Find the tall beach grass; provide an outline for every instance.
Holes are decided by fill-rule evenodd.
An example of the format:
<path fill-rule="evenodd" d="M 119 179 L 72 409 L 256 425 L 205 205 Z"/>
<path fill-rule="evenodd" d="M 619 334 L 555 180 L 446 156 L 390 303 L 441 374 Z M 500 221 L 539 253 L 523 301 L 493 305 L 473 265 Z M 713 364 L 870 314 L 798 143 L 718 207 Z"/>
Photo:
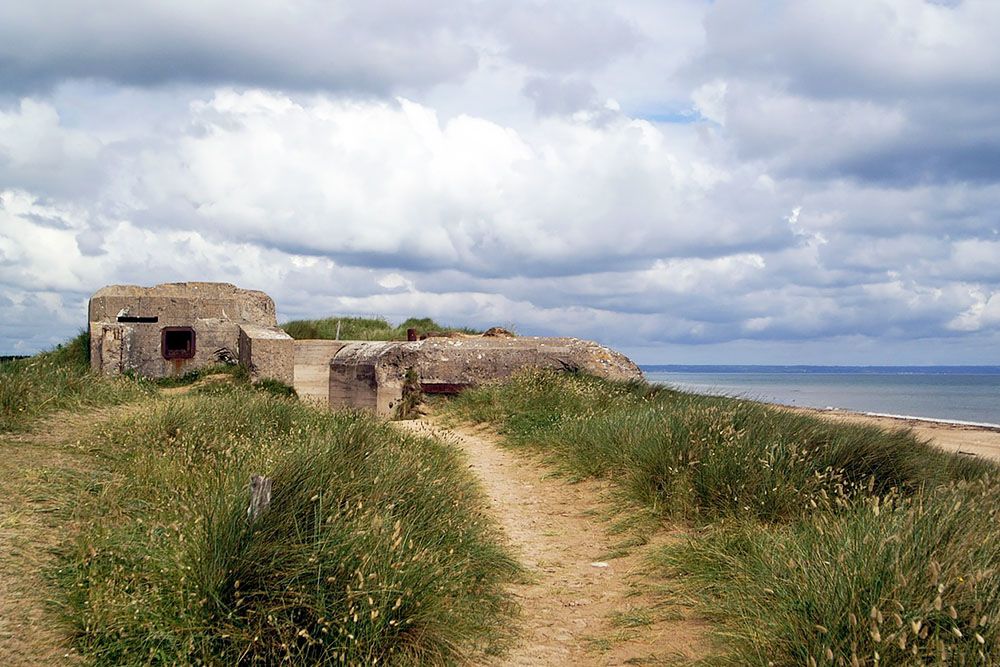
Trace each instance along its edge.
<path fill-rule="evenodd" d="M 153 388 L 150 383 L 130 377 L 104 377 L 91 373 L 89 363 L 89 336 L 85 333 L 52 350 L 26 358 L 0 363 L 0 433 L 27 430 L 38 418 L 57 410 L 118 404 L 152 393 Z"/>
<path fill-rule="evenodd" d="M 63 557 L 59 577 L 68 596 L 67 610 L 83 653 L 98 664 L 279 664 L 452 664 L 501 647 L 512 608 L 502 587 L 517 568 L 498 540 L 493 522 L 485 516 L 478 488 L 450 448 L 435 441 L 402 435 L 386 424 L 361 413 L 322 413 L 292 400 L 236 386 L 212 386 L 199 393 L 157 402 L 148 410 L 105 428 L 88 443 L 108 472 L 82 496 L 77 513 L 78 536 Z M 248 481 L 256 473 L 273 479 L 273 497 L 267 510 L 254 521 L 247 519 Z"/>
<path fill-rule="evenodd" d="M 373 341 L 406 340 L 408 329 L 413 328 L 422 333 L 435 332 L 455 332 L 474 334 L 479 332 L 468 328 L 443 326 L 430 318 L 409 318 L 397 326 L 393 326 L 387 319 L 379 317 L 332 317 L 322 319 L 290 321 L 281 325 L 284 330 L 295 339 L 329 339 Z"/>
<path fill-rule="evenodd" d="M 685 545 L 672 547 L 658 556 L 663 566 L 686 582 L 686 588 L 700 600 L 703 611 L 721 625 L 731 648 L 727 664 L 829 665 L 996 664 L 1000 659 L 1000 487 L 990 479 L 949 484 L 909 498 L 871 499 L 839 514 L 818 513 L 788 526 L 768 527 L 746 522 L 713 530 Z"/>
<path fill-rule="evenodd" d="M 713 620 L 727 650 L 712 663 L 744 665 L 1000 664 L 1000 477 L 993 463 L 943 452 L 907 432 L 832 422 L 753 402 L 688 394 L 641 383 L 612 383 L 588 377 L 528 371 L 509 382 L 468 391 L 442 408 L 450 418 L 493 424 L 511 445 L 541 452 L 572 476 L 609 478 L 629 500 L 646 506 L 654 515 L 687 527 L 690 539 L 657 552 L 655 562 Z"/>
<path fill-rule="evenodd" d="M 905 431 L 887 431 L 871 426 L 839 424 L 755 402 L 690 394 L 639 383 L 613 383 L 590 377 L 529 370 L 508 382 L 467 391 L 446 406 L 447 414 L 460 419 L 494 424 L 513 446 L 529 447 L 547 453 L 558 465 L 575 476 L 611 478 L 631 498 L 666 516 L 705 520 L 734 516 L 775 523 L 806 514 L 820 506 L 832 507 L 859 496 L 908 493 L 955 479 L 976 478 L 994 467 L 990 464 L 943 452 Z"/>

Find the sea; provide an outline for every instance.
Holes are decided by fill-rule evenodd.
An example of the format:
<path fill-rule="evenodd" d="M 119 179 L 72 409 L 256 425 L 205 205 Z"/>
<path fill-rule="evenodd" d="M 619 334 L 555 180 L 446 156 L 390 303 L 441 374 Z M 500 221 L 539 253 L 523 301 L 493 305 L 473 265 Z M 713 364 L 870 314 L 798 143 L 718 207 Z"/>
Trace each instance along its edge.
<path fill-rule="evenodd" d="M 721 395 L 792 406 L 826 409 L 839 409 L 884 416 L 902 417 L 1000 428 L 1000 366 L 756 366 L 642 365 L 648 381 L 695 393 Z"/>

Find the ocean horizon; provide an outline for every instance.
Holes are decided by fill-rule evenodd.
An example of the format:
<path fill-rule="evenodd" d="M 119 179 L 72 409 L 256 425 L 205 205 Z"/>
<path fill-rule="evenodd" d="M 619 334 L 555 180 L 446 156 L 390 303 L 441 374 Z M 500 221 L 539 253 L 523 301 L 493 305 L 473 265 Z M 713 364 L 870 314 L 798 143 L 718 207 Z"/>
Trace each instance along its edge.
<path fill-rule="evenodd" d="M 985 426 L 1000 428 L 1000 366 L 832 366 L 810 365 L 675 365 L 641 365 L 648 381 L 695 393 L 728 396 L 784 405 L 822 409 L 839 409 L 871 414 Z"/>

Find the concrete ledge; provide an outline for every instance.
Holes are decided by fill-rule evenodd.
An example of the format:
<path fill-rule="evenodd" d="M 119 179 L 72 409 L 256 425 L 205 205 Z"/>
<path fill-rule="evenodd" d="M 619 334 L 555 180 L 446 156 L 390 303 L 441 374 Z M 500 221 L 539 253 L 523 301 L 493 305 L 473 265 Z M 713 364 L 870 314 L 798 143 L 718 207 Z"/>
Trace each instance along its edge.
<path fill-rule="evenodd" d="M 294 384 L 294 357 L 295 353 L 294 340 L 284 331 L 276 327 L 263 327 L 255 325 L 240 324 L 239 349 L 240 362 L 249 369 L 252 379 L 256 380 L 268 378 L 280 381 L 289 385 Z"/>
<path fill-rule="evenodd" d="M 417 373 L 422 386 L 435 393 L 452 393 L 464 387 L 507 378 L 519 370 L 532 367 L 586 373 L 614 380 L 635 380 L 643 378 L 640 369 L 625 356 L 592 342 L 571 338 L 491 338 L 470 337 L 466 338 L 429 338 L 422 341 L 349 343 L 339 350 L 330 363 L 329 405 L 333 408 L 350 407 L 370 409 L 389 417 L 402 397 L 403 380 L 408 369 L 412 369 Z"/>
<path fill-rule="evenodd" d="M 330 363 L 332 359 L 347 343 L 343 341 L 323 340 L 294 340 L 294 386 L 298 395 L 303 400 L 324 405 L 328 405 L 330 390 Z"/>

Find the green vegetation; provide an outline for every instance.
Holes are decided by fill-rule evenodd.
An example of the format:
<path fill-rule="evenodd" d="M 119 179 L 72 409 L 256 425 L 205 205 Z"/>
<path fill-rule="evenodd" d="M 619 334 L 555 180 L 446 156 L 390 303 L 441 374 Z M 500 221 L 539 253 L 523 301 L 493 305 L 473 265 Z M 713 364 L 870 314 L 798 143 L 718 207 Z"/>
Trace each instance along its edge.
<path fill-rule="evenodd" d="M 190 371 L 182 375 L 170 377 L 165 377 L 154 380 L 157 387 L 168 388 L 192 385 L 209 377 L 223 375 L 230 376 L 233 382 L 244 384 L 248 384 L 250 380 L 249 372 L 244 366 L 233 364 L 215 364 L 217 365 L 206 366 L 199 369 Z"/>
<path fill-rule="evenodd" d="M 912 491 L 953 479 L 976 478 L 993 466 L 942 452 L 904 431 L 888 432 L 875 427 L 839 424 L 749 401 L 694 395 L 639 383 L 617 384 L 589 377 L 529 371 L 507 383 L 466 391 L 447 407 L 448 413 L 467 420 L 493 423 L 513 444 L 541 449 L 572 475 L 613 478 L 631 498 L 663 514 L 690 519 L 749 518 L 767 522 L 785 521 L 811 512 L 814 507 L 834 508 L 860 496 Z"/>
<path fill-rule="evenodd" d="M 126 377 L 111 378 L 99 377 L 89 371 L 89 336 L 84 332 L 64 345 L 60 345 L 56 349 L 27 358 L 0 363 L 0 433 L 26 430 L 38 418 L 57 410 L 113 405 L 135 399 L 153 392 L 153 387 L 147 382 Z"/>
<path fill-rule="evenodd" d="M 1000 658 L 1000 515 L 1000 484 L 984 480 L 947 485 L 906 499 L 872 497 L 839 514 L 821 513 L 779 529 L 746 522 L 714 530 L 684 546 L 667 549 L 661 556 L 663 565 L 682 577 L 708 617 L 720 623 L 731 644 L 730 663 L 735 664 L 797 664 L 887 664 L 996 664 Z"/>
<path fill-rule="evenodd" d="M 1000 532 L 997 511 L 1000 494 L 996 465 L 942 452 L 904 432 L 835 423 L 752 402 L 692 395 L 639 383 L 617 384 L 586 377 L 530 372 L 507 383 L 467 391 L 443 409 L 450 417 L 494 424 L 511 445 L 541 451 L 572 476 L 609 478 L 632 501 L 643 504 L 656 516 L 684 521 L 693 531 L 689 543 L 664 549 L 658 556 L 664 571 L 681 575 L 706 615 L 716 621 L 729 652 L 717 661 L 726 664 L 920 664 L 950 661 L 982 664 L 1000 661 Z"/>
<path fill-rule="evenodd" d="M 295 339 L 337 339 L 339 326 L 339 340 L 379 341 L 390 340 L 406 340 L 407 329 L 415 327 L 420 333 L 437 332 L 456 332 L 468 334 L 479 333 L 472 329 L 441 326 L 430 318 L 411 318 L 394 327 L 384 318 L 343 317 L 312 320 L 298 320 L 285 323 L 281 327 Z"/>
<path fill-rule="evenodd" d="M 54 455 L 74 462 L 72 474 L 34 479 L 31 488 L 36 497 L 59 497 L 60 524 L 69 527 L 53 578 L 62 594 L 61 605 L 79 651 L 95 664 L 455 664 L 483 653 L 503 650 L 514 605 L 502 587 L 519 571 L 484 512 L 480 492 L 454 450 L 432 439 L 404 436 L 389 425 L 363 413 L 318 411 L 295 400 L 291 388 L 276 382 L 251 384 L 245 370 L 225 365 L 160 382 L 98 377 L 89 372 L 85 335 L 54 351 L 0 365 L 3 430 L 27 428 L 37 416 L 61 408 L 67 420 L 94 420 L 92 433 L 75 431 L 64 445 L 45 440 Z M 250 476 L 260 474 L 273 480 L 271 504 L 252 522 L 247 515 Z M 134 404 L 91 416 L 86 409 L 134 400 Z"/>
<path fill-rule="evenodd" d="M 156 387 L 167 388 L 193 386 L 198 391 L 204 393 L 211 393 L 217 391 L 225 391 L 225 383 L 217 380 L 227 380 L 229 384 L 234 384 L 285 397 L 296 397 L 297 393 L 293 387 L 273 378 L 261 378 L 253 382 L 249 372 L 244 366 L 233 364 L 217 364 L 188 372 L 180 376 L 162 378 L 155 380 Z"/>
<path fill-rule="evenodd" d="M 361 413 L 324 413 L 294 401 L 232 384 L 218 384 L 202 392 L 157 401 L 139 413 L 104 428 L 88 445 L 108 471 L 81 499 L 73 523 L 81 527 L 73 546 L 65 553 L 59 577 L 69 598 L 68 610 L 83 652 L 100 664 L 170 664 L 250 662 L 436 664 L 458 662 L 473 651 L 495 649 L 510 606 L 500 586 L 515 572 L 515 564 L 496 542 L 493 525 L 482 517 L 481 497 L 453 451 L 432 440 L 403 436 L 386 424 Z M 273 479 L 273 499 L 255 522 L 247 520 L 248 480 L 256 473 Z"/>
<path fill-rule="evenodd" d="M 421 406 L 423 402 L 423 395 L 419 376 L 414 368 L 408 368 L 405 373 L 401 394 L 401 399 L 395 408 L 393 418 L 399 420 L 419 419 L 421 412 Z"/>

